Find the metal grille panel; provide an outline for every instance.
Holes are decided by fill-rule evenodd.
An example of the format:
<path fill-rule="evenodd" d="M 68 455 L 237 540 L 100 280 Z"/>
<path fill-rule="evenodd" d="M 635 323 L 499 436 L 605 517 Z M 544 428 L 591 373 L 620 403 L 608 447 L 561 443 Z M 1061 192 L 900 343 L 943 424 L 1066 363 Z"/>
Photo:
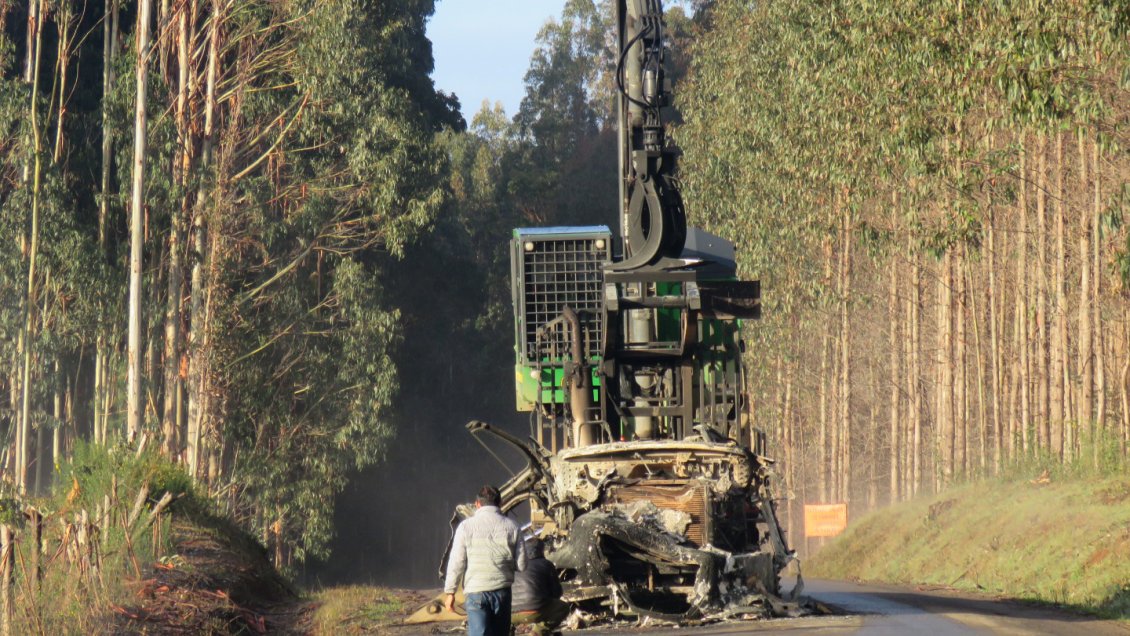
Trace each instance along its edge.
<path fill-rule="evenodd" d="M 590 358 L 598 356 L 603 331 L 602 316 L 603 265 L 610 260 L 610 237 L 598 236 L 558 238 L 546 236 L 524 237 L 516 247 L 521 256 L 518 276 L 522 286 L 518 293 L 522 319 L 520 348 L 526 361 L 546 360 L 555 361 L 568 354 L 567 329 L 554 329 L 542 339 L 540 353 L 538 349 L 537 329 L 559 316 L 567 305 L 580 315 L 584 326 L 586 353 Z"/>

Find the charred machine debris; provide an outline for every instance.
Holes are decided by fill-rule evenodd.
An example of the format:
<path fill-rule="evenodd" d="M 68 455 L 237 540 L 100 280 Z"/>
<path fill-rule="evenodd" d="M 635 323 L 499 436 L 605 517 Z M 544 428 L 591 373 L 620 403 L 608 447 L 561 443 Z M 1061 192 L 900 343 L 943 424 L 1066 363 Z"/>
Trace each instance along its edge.
<path fill-rule="evenodd" d="M 771 461 L 764 456 L 764 437 L 749 421 L 742 363 L 741 321 L 760 317 L 759 282 L 738 280 L 733 244 L 719 237 L 688 227 L 674 171 L 678 152 L 667 135 L 662 114 L 671 103 L 670 84 L 664 74 L 664 24 L 660 0 L 618 1 L 618 86 L 620 241 L 605 226 L 516 229 L 511 242 L 517 408 L 530 413 L 531 435 L 525 440 L 477 421 L 467 425 L 473 435 L 493 434 L 518 448 L 528 465 L 501 488 L 504 511 L 528 502 L 532 529 L 546 541 L 547 555 L 561 573 L 566 599 L 589 609 L 625 615 L 691 618 L 729 613 L 780 613 L 782 572 L 793 559 L 777 520 L 769 482 Z M 473 510 L 460 506 L 452 527 Z"/>

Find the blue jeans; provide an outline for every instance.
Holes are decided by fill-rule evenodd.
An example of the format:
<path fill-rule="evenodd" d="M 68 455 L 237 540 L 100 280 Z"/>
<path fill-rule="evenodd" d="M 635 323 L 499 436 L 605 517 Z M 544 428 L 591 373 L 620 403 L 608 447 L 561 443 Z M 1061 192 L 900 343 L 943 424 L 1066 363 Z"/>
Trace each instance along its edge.
<path fill-rule="evenodd" d="M 511 624 L 511 591 L 508 587 L 499 590 L 480 592 L 465 593 L 465 608 L 467 615 L 467 636 L 509 636 Z"/>

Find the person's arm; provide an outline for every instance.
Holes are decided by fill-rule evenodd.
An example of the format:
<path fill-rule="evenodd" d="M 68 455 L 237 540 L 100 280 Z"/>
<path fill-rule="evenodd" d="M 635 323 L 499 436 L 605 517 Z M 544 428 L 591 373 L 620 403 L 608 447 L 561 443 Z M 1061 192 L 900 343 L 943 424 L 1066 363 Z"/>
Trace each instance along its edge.
<path fill-rule="evenodd" d="M 522 571 L 526 570 L 527 560 L 525 547 L 520 528 L 514 532 L 514 555 L 517 571 Z"/>
<path fill-rule="evenodd" d="M 455 591 L 465 572 L 467 559 L 464 532 L 464 526 L 462 522 L 456 529 L 454 536 L 445 579 L 444 592 L 448 595 L 445 604 L 448 611 L 453 611 Z"/>
<path fill-rule="evenodd" d="M 550 565 L 548 572 L 550 596 L 553 599 L 560 599 L 563 594 L 563 589 L 557 575 L 557 571 L 554 566 Z"/>

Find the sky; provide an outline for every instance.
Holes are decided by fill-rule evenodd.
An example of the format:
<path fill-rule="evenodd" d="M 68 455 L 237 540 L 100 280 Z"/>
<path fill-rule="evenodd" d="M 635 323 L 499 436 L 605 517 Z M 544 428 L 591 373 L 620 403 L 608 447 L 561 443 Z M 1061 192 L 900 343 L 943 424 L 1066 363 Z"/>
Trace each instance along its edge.
<path fill-rule="evenodd" d="M 433 78 L 438 89 L 455 93 L 460 100 L 464 116 L 469 123 L 485 99 L 502 102 L 508 115 L 514 116 L 524 94 L 523 78 L 535 45 L 535 37 L 548 18 L 558 18 L 565 0 L 437 0 L 435 12 L 427 25 L 427 36 L 432 41 L 435 64 Z"/>

